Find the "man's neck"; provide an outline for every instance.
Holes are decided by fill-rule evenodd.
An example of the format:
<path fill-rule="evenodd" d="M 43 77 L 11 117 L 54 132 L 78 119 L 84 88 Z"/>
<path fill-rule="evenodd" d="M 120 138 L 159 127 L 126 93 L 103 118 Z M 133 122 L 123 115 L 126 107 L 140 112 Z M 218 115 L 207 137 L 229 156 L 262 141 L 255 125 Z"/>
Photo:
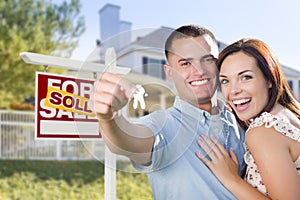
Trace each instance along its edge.
<path fill-rule="evenodd" d="M 198 107 L 198 108 L 210 113 L 212 115 L 218 114 L 218 107 L 216 106 L 217 107 L 212 107 L 212 105 L 210 102 L 206 104 L 199 104 L 195 106 Z"/>

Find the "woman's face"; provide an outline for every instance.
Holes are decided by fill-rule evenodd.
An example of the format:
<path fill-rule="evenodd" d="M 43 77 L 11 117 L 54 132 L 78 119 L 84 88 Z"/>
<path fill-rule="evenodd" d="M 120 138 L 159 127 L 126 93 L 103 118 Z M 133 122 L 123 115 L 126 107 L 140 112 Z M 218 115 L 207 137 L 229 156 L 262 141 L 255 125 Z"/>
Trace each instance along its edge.
<path fill-rule="evenodd" d="M 226 57 L 221 66 L 220 73 L 220 80 L 222 93 L 226 100 L 231 106 L 235 111 L 238 117 L 243 121 L 249 120 L 259 114 L 267 104 L 269 100 L 268 91 L 271 86 L 266 80 L 257 64 L 255 58 L 248 55 L 243 52 L 237 52 Z"/>

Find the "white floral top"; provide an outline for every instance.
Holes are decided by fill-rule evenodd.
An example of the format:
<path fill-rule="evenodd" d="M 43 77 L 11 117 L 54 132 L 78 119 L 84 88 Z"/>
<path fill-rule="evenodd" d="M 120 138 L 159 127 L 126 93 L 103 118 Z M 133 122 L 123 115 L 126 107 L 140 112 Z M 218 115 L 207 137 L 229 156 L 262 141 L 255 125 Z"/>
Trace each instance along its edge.
<path fill-rule="evenodd" d="M 258 117 L 253 120 L 248 129 L 246 133 L 252 128 L 260 126 L 265 125 L 266 128 L 269 128 L 274 127 L 276 131 L 280 132 L 286 136 L 291 138 L 299 142 L 300 142 L 300 129 L 295 127 L 292 125 L 287 121 L 279 117 L 266 112 L 264 112 Z M 256 165 L 254 160 L 246 145 L 246 152 L 244 158 L 247 165 L 247 169 L 245 177 L 245 180 L 254 187 L 267 196 L 269 196 L 265 186 L 260 175 L 258 168 Z M 300 155 L 296 162 L 295 160 L 295 165 L 298 171 L 298 172 L 300 176 Z"/>

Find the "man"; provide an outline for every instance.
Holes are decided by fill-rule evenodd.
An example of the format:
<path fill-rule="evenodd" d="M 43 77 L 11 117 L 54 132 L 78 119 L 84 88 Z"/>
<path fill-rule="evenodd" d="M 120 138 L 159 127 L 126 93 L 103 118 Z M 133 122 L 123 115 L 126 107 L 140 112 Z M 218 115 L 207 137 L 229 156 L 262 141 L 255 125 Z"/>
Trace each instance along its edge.
<path fill-rule="evenodd" d="M 214 134 L 227 149 L 232 148 L 237 153 L 242 171 L 244 166 L 243 159 L 244 150 L 243 145 L 244 138 L 243 133 L 239 134 L 239 129 L 233 115 L 227 111 L 223 102 L 215 100 L 218 79 L 217 70 L 215 62 L 218 55 L 218 49 L 217 42 L 213 34 L 205 28 L 194 25 L 187 25 L 179 28 L 170 34 L 165 45 L 165 52 L 168 63 L 164 67 L 167 78 L 175 83 L 178 94 L 172 107 L 166 110 L 154 112 L 140 119 L 135 123 L 128 122 L 122 115 L 116 113 L 126 105 L 134 91 L 134 86 L 120 76 L 105 72 L 95 87 L 94 96 L 94 110 L 97 114 L 101 133 L 105 142 L 112 152 L 126 156 L 131 159 L 136 169 L 147 172 L 154 198 L 158 200 L 177 199 L 183 200 L 204 199 L 236 199 L 228 190 L 227 191 L 205 165 L 195 156 L 195 152 L 200 150 L 197 142 L 200 134 L 210 135 Z"/>

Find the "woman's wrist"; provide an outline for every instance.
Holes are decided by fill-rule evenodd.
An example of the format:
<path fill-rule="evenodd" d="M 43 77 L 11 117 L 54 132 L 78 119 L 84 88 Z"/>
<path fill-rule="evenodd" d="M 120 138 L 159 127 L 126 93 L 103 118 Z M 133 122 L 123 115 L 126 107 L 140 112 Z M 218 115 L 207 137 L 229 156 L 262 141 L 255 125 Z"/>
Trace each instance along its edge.
<path fill-rule="evenodd" d="M 230 181 L 226 181 L 228 182 L 224 184 L 225 186 L 226 187 L 231 191 L 237 190 L 235 189 L 238 188 L 243 184 L 244 184 L 245 181 L 239 176 L 235 176 L 237 177 L 231 179 Z"/>

